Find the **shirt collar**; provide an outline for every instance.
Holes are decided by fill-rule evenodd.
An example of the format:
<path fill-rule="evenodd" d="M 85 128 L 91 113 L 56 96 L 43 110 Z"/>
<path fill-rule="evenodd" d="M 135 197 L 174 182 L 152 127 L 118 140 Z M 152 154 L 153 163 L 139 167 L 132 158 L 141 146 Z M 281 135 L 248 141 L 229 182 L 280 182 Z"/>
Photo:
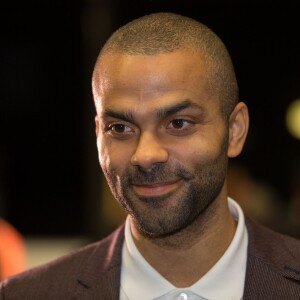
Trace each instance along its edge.
<path fill-rule="evenodd" d="M 241 299 L 243 295 L 246 267 L 248 237 L 243 213 L 240 207 L 236 202 L 229 198 L 228 201 L 229 209 L 232 215 L 237 222 L 237 228 L 233 240 L 223 255 L 215 265 L 198 281 L 190 287 L 183 289 L 178 289 L 179 293 L 185 291 L 194 293 L 206 299 L 222 300 L 225 299 Z M 121 288 L 130 300 L 141 299 L 154 299 L 170 293 L 174 293 L 177 289 L 163 277 L 145 260 L 136 247 L 131 234 L 129 219 L 127 218 L 125 226 L 125 241 L 123 247 L 122 258 L 121 281 Z"/>

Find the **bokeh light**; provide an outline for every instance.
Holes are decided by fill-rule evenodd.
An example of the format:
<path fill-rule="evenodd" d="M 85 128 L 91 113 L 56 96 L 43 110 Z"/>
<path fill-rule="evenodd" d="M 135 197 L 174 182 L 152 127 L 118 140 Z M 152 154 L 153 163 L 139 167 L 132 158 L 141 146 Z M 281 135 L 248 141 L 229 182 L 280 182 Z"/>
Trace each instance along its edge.
<path fill-rule="evenodd" d="M 288 106 L 286 114 L 286 124 L 288 132 L 295 138 L 300 139 L 300 99 L 296 99 Z"/>

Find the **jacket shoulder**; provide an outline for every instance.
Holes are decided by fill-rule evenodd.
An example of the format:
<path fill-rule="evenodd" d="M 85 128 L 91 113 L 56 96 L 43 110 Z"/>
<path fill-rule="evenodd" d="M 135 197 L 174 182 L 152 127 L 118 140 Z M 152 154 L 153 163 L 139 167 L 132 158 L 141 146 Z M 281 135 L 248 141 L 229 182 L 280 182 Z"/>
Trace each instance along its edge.
<path fill-rule="evenodd" d="M 294 238 L 275 232 L 248 219 L 245 219 L 249 237 L 248 254 L 246 275 L 244 299 L 299 299 L 300 293 L 300 241 Z"/>
<path fill-rule="evenodd" d="M 67 295 L 71 294 L 76 290 L 78 283 L 78 279 L 82 273 L 86 271 L 87 265 L 94 265 L 94 263 L 91 259 L 97 260 L 98 266 L 105 265 L 108 258 L 109 250 L 121 228 L 106 238 L 97 242 L 82 247 L 48 263 L 41 265 L 9 278 L 0 284 L 0 300 L 23 300 L 52 299 L 61 300 L 70 299 Z"/>
<path fill-rule="evenodd" d="M 251 220 L 246 217 L 246 224 L 249 236 L 249 249 L 250 255 L 259 256 L 269 259 L 273 257 L 282 259 L 287 260 L 291 259 L 292 260 L 300 261 L 300 240 L 274 231 Z M 270 253 L 272 255 L 270 258 Z"/>

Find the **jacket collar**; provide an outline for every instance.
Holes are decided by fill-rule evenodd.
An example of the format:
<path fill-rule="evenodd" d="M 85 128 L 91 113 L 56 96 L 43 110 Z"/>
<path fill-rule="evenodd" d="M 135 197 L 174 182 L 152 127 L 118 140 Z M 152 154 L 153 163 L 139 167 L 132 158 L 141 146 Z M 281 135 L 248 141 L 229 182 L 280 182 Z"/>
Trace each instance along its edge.
<path fill-rule="evenodd" d="M 271 299 L 287 299 L 293 291 L 298 296 L 300 292 L 300 264 L 299 259 L 300 253 L 299 241 L 276 233 L 246 218 L 246 224 L 249 238 L 245 288 L 243 299 Z M 73 299 L 83 300 L 102 299 L 119 300 L 121 265 L 122 248 L 124 240 L 124 224 L 119 229 L 98 244 L 89 258 L 87 262 L 83 262 L 84 266 L 82 272 L 79 274 L 77 288 Z M 286 294 L 288 290 L 290 294 Z"/>

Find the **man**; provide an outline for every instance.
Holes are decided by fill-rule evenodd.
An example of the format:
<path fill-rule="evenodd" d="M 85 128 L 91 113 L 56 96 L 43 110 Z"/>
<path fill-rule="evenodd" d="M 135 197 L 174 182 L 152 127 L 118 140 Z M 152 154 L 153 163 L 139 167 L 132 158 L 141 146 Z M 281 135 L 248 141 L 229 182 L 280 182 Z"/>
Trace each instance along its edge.
<path fill-rule="evenodd" d="M 238 89 L 232 64 L 226 49 L 218 37 L 205 26 L 191 19 L 173 14 L 161 13 L 143 17 L 126 25 L 114 33 L 100 52 L 93 75 L 93 92 L 97 112 L 96 121 L 96 133 L 100 164 L 115 198 L 128 213 L 126 224 L 104 240 L 14 278 L 2 284 L 1 299 L 167 299 L 300 299 L 300 244 L 297 240 L 280 235 L 260 226 L 245 218 L 241 209 L 227 194 L 226 177 L 228 158 L 237 156 L 242 151 L 248 128 L 248 113 L 246 105 L 238 100 Z"/>

